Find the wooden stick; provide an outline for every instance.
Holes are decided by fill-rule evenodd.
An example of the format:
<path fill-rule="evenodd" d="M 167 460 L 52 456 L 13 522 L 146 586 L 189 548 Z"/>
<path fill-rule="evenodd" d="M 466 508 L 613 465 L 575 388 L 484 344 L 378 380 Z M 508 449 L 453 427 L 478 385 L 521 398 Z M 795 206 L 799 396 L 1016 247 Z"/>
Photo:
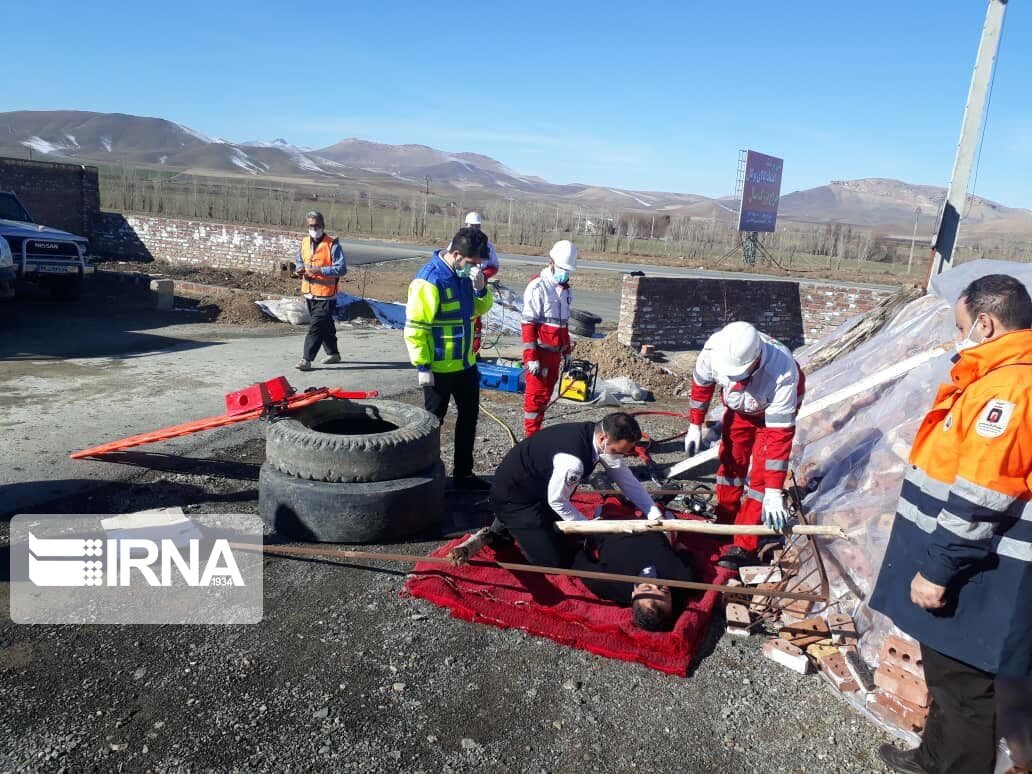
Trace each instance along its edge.
<path fill-rule="evenodd" d="M 272 545 L 259 549 L 252 545 L 230 543 L 230 548 L 248 551 L 261 551 L 267 555 L 298 556 L 317 558 L 424 563 L 453 566 L 449 558 L 382 552 L 358 551 L 340 548 Z M 750 597 L 755 596 L 773 597 L 822 602 L 827 602 L 827 597 L 807 593 L 753 589 L 667 579 L 648 579 L 649 583 L 676 588 L 700 591 L 715 591 L 719 593 Z M 469 566 L 500 567 L 511 571 L 628 582 L 635 584 L 644 582 L 643 577 L 618 574 L 575 570 L 515 563 L 473 560 L 468 562 Z"/>
<path fill-rule="evenodd" d="M 761 525 L 756 526 L 721 524 L 685 519 L 648 520 L 644 519 L 618 519 L 612 520 L 597 519 L 581 521 L 558 521 L 555 526 L 562 534 L 636 534 L 654 532 L 682 532 L 724 535 L 746 535 L 769 536 L 785 534 Z M 788 528 L 787 535 L 828 536 L 846 539 L 847 535 L 841 527 L 829 525 L 807 525 L 799 524 Z"/>

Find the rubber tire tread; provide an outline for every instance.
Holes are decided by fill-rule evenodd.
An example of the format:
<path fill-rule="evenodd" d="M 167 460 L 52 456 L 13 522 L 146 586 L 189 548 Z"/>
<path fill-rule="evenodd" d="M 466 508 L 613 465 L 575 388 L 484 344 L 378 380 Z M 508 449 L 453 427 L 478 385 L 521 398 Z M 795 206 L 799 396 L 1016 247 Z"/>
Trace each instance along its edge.
<path fill-rule="evenodd" d="M 586 323 L 576 319 L 571 318 L 569 325 L 569 330 L 571 334 L 590 338 L 595 335 L 595 325 Z"/>
<path fill-rule="evenodd" d="M 431 532 L 438 528 L 445 510 L 445 469 L 440 461 L 422 474 L 389 481 L 361 483 L 331 483 L 303 480 L 274 470 L 266 464 L 261 467 L 258 486 L 258 510 L 263 522 L 284 537 L 311 542 L 350 543 L 395 543 L 410 537 Z"/>
<path fill-rule="evenodd" d="M 428 469 L 440 458 L 440 425 L 434 415 L 417 406 L 390 400 L 371 400 L 351 401 L 326 399 L 270 423 L 266 435 L 266 461 L 273 469 L 302 479 L 335 483 L 360 483 L 403 478 Z M 381 418 L 398 427 L 386 432 L 351 435 L 319 432 L 311 427 L 332 420 L 359 415 Z"/>
<path fill-rule="evenodd" d="M 602 322 L 603 318 L 593 313 L 584 310 L 572 309 L 570 311 L 570 317 L 580 322 L 589 324 L 596 325 Z"/>

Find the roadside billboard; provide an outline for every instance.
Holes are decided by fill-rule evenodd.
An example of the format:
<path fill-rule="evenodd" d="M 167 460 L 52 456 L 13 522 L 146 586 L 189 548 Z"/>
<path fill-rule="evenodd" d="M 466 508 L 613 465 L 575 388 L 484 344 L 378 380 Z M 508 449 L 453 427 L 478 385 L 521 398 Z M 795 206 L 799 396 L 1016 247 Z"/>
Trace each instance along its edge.
<path fill-rule="evenodd" d="M 780 195 L 783 165 L 783 159 L 748 150 L 746 160 L 738 229 L 744 232 L 774 232 Z"/>

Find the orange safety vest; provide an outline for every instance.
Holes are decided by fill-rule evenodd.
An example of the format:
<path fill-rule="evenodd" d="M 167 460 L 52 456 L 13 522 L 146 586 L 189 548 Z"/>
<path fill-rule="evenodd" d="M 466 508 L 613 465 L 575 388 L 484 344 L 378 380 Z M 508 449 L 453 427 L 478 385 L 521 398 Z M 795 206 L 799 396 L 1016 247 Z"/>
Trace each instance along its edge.
<path fill-rule="evenodd" d="M 307 236 L 303 238 L 301 248 L 301 256 L 306 270 L 319 269 L 333 265 L 332 248 L 336 240 L 324 234 L 313 250 L 312 239 Z M 339 277 L 333 276 L 327 276 L 309 277 L 302 277 L 301 290 L 302 294 L 316 297 L 329 298 L 337 296 Z"/>

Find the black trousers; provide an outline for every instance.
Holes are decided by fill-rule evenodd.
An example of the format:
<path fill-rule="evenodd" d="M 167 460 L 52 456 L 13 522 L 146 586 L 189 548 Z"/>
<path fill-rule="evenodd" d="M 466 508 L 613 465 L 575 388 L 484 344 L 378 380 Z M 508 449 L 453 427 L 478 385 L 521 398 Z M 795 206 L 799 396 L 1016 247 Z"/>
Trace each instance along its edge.
<path fill-rule="evenodd" d="M 479 411 L 479 399 L 480 389 L 478 368 L 474 366 L 462 371 L 450 373 L 434 373 L 434 386 L 424 387 L 424 407 L 442 421 L 447 413 L 450 399 L 454 398 L 457 412 L 456 417 L 453 465 L 453 476 L 462 477 L 473 474 L 473 455 Z"/>
<path fill-rule="evenodd" d="M 547 503 L 518 504 L 501 502 L 494 502 L 496 518 L 490 529 L 499 533 L 504 527 L 515 540 L 524 556 L 530 564 L 552 567 L 570 568 L 579 547 L 578 541 L 557 531 L 554 527 L 559 518 Z"/>
<path fill-rule="evenodd" d="M 306 299 L 307 307 L 311 317 L 311 324 L 305 340 L 303 359 L 310 361 L 314 361 L 318 353 L 320 346 L 324 347 L 327 355 L 334 355 L 339 354 L 337 339 L 333 316 L 336 306 L 336 298 L 325 299 Z"/>
<path fill-rule="evenodd" d="M 928 771 L 937 774 L 990 774 L 994 771 L 997 743 L 995 716 L 995 676 L 953 659 L 922 644 L 921 649 L 926 682 L 933 701 L 917 755 L 918 762 Z"/>

